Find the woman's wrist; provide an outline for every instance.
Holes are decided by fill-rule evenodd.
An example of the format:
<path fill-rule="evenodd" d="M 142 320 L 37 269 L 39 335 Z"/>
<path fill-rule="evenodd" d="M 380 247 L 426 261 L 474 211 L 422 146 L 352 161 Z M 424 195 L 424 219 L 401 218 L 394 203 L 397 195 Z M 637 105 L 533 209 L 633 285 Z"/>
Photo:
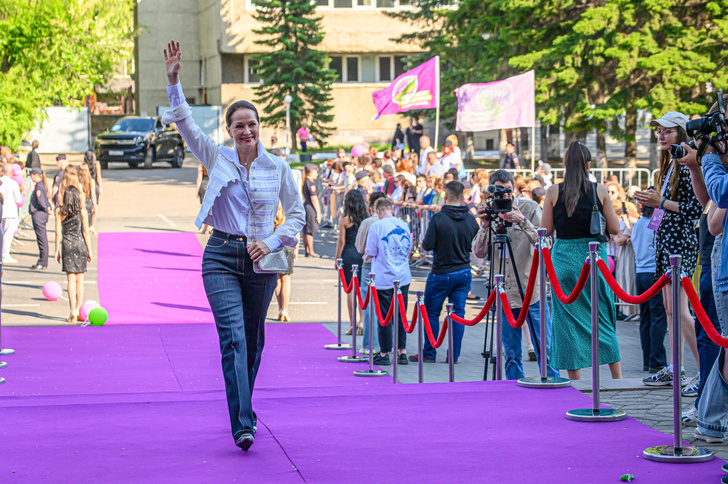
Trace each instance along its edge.
<path fill-rule="evenodd" d="M 660 209 L 664 210 L 664 205 L 667 200 L 665 197 L 663 197 L 659 207 Z"/>
<path fill-rule="evenodd" d="M 177 74 L 178 75 L 168 76 L 168 84 L 169 86 L 173 86 L 179 83 L 179 75 Z"/>

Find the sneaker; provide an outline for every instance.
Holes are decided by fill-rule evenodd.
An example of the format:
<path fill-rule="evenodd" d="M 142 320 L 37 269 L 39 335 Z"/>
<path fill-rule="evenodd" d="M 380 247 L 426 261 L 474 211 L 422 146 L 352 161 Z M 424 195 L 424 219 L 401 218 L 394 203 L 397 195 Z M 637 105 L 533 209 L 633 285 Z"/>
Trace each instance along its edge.
<path fill-rule="evenodd" d="M 666 367 L 661 370 L 654 375 L 643 379 L 643 383 L 648 386 L 672 386 L 673 382 L 673 373 Z M 681 373 L 681 386 L 684 387 L 688 384 L 686 375 L 683 370 Z"/>
<path fill-rule="evenodd" d="M 363 348 L 359 348 L 358 353 L 362 354 L 363 355 L 369 355 L 369 349 L 367 348 L 361 347 Z"/>
<path fill-rule="evenodd" d="M 704 441 L 708 443 L 723 443 L 725 438 L 721 437 L 716 437 L 704 434 L 700 431 L 698 427 L 694 432 L 694 437 L 696 440 L 700 440 Z"/>
<path fill-rule="evenodd" d="M 381 353 L 374 356 L 373 360 L 373 364 L 380 366 L 387 366 L 391 365 L 391 362 L 388 354 L 383 356 L 382 357 Z"/>
<path fill-rule="evenodd" d="M 253 445 L 254 441 L 254 433 L 250 430 L 245 429 L 241 436 L 236 439 L 235 443 L 238 447 L 247 452 L 249 448 Z"/>
<path fill-rule="evenodd" d="M 528 345 L 528 355 L 529 361 L 537 361 L 537 358 L 534 347 L 531 343 L 531 345 Z"/>
<path fill-rule="evenodd" d="M 722 466 L 722 470 L 727 473 L 728 473 L 728 463 Z"/>
<path fill-rule="evenodd" d="M 697 397 L 699 385 L 700 385 L 700 372 L 693 377 L 682 390 L 682 397 Z"/>
<path fill-rule="evenodd" d="M 697 427 L 697 409 L 693 406 L 692 408 L 682 413 L 682 424 L 686 426 Z"/>
<path fill-rule="evenodd" d="M 8 257 L 2 258 L 2 263 L 5 264 L 11 264 L 18 263 L 18 260 L 15 259 L 9 256 Z"/>
<path fill-rule="evenodd" d="M 412 362 L 416 363 L 420 360 L 418 355 L 412 355 L 408 357 L 409 361 Z M 435 363 L 435 359 L 431 359 L 423 356 L 423 363 Z"/>
<path fill-rule="evenodd" d="M 401 365 L 408 365 L 409 362 L 406 354 L 401 354 L 399 355 L 398 356 L 398 364 Z"/>
<path fill-rule="evenodd" d="M 41 265 L 33 265 L 35 266 L 31 266 L 30 269 L 35 270 L 37 270 L 42 271 L 46 269 L 46 267 Z"/>

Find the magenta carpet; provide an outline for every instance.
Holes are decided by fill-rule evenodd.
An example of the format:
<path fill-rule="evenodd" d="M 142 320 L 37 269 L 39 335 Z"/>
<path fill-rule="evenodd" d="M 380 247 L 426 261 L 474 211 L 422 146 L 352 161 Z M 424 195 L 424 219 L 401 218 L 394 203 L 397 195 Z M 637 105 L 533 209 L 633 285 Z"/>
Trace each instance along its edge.
<path fill-rule="evenodd" d="M 119 305 L 119 324 L 138 314 L 145 324 L 122 324 L 94 327 L 4 328 L 3 342 L 17 351 L 1 374 L 8 381 L 0 387 L 0 482 L 49 482 L 246 482 L 265 483 L 310 482 L 446 482 L 551 483 L 618 482 L 621 474 L 634 473 L 637 483 L 718 482 L 722 461 L 689 465 L 657 464 L 642 459 L 642 450 L 648 446 L 671 443 L 672 438 L 630 419 L 622 422 L 591 424 L 567 421 L 565 410 L 589 406 L 590 398 L 571 388 L 550 391 L 521 389 L 512 382 L 487 382 L 392 385 L 390 379 L 357 379 L 350 372 L 361 365 L 336 362 L 339 353 L 322 349 L 333 337 L 323 326 L 270 324 L 266 328 L 266 346 L 253 404 L 260 418 L 255 445 L 247 454 L 234 447 L 230 434 L 214 324 L 190 323 L 194 309 L 175 308 L 177 324 L 154 324 L 170 308 L 150 303 L 166 301 L 164 291 L 137 292 L 142 311 Z M 133 257 L 118 260 L 104 253 L 107 274 L 124 274 L 110 262 L 128 263 Z M 171 252 L 180 251 L 188 237 L 168 235 Z M 128 254 L 140 247 L 147 233 L 127 239 Z M 112 285 L 100 284 L 103 303 L 124 297 L 106 294 Z M 205 297 L 183 288 L 191 302 Z M 165 282 L 182 281 L 167 273 Z M 178 256 L 165 255 L 160 258 L 169 261 Z M 187 252 L 200 251 L 190 243 Z"/>

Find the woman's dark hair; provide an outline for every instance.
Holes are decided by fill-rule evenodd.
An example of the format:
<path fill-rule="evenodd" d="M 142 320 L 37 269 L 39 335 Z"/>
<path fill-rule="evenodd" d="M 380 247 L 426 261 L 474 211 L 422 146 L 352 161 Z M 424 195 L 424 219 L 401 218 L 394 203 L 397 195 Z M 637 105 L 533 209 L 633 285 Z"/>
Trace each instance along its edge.
<path fill-rule="evenodd" d="M 368 200 L 369 206 L 373 209 L 374 206 L 376 202 L 379 198 L 386 198 L 386 194 L 384 192 L 380 191 L 374 191 L 369 194 Z"/>
<path fill-rule="evenodd" d="M 96 166 L 95 162 L 94 153 L 92 150 L 89 150 L 84 153 L 84 163 L 88 166 L 91 177 L 96 182 Z"/>
<path fill-rule="evenodd" d="M 642 204 L 641 209 L 641 215 L 644 217 L 651 218 L 653 214 L 654 210 L 654 207 L 650 207 Z"/>
<path fill-rule="evenodd" d="M 365 219 L 369 216 L 365 199 L 360 190 L 351 190 L 345 195 L 344 208 L 344 215 L 348 216 L 352 222 L 353 225 L 358 227 L 364 219 Z"/>
<path fill-rule="evenodd" d="M 71 217 L 81 212 L 81 200 L 80 191 L 73 185 L 69 185 L 64 192 L 62 203 L 60 210 L 61 215 L 67 217 Z"/>
<path fill-rule="evenodd" d="M 656 184 L 661 190 L 665 178 L 670 170 L 670 166 L 673 165 L 673 171 L 668 184 L 670 196 L 669 199 L 674 201 L 679 202 L 679 178 L 680 166 L 676 159 L 671 159 L 671 151 L 660 151 L 660 156 L 659 173 Z M 678 133 L 678 137 L 677 144 L 684 142 L 688 143 L 689 139 L 686 130 L 679 126 L 674 127 Z"/>
<path fill-rule="evenodd" d="M 255 113 L 256 121 L 260 122 L 259 121 L 259 115 L 257 110 L 253 104 L 247 101 L 242 100 L 234 103 L 229 107 L 225 115 L 226 123 L 228 127 L 231 125 L 234 112 L 240 109 L 249 109 Z"/>
<path fill-rule="evenodd" d="M 590 150 L 578 141 L 573 141 L 569 146 L 566 152 L 564 162 L 565 171 L 564 182 L 564 199 L 568 218 L 572 216 L 582 195 L 586 194 L 588 189 L 589 183 L 587 164 L 592 160 Z"/>
<path fill-rule="evenodd" d="M 449 168 L 447 172 L 445 173 L 449 173 L 453 175 L 455 180 L 459 180 L 458 171 L 456 168 Z"/>

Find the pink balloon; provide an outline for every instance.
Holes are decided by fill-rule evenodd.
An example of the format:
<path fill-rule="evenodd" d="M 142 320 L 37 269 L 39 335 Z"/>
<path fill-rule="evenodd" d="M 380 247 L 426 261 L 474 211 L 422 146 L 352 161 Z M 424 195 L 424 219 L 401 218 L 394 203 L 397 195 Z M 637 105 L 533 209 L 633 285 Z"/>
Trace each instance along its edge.
<path fill-rule="evenodd" d="M 18 205 L 18 207 L 23 207 L 25 205 L 26 201 L 25 195 L 21 193 L 21 201 Z"/>
<path fill-rule="evenodd" d="M 351 154 L 352 157 L 358 157 L 366 153 L 367 152 L 367 148 L 363 145 L 361 144 L 357 144 L 352 147 Z"/>
<path fill-rule="evenodd" d="M 23 178 L 21 174 L 14 174 L 11 178 L 19 184 L 17 185 L 21 185 L 22 186 L 24 182 Z"/>
<path fill-rule="evenodd" d="M 48 281 L 43 287 L 42 291 L 45 298 L 50 301 L 55 301 L 59 299 L 62 293 L 62 287 L 57 282 L 53 281 Z"/>
<path fill-rule="evenodd" d="M 79 315 L 82 321 L 86 321 L 91 310 L 97 307 L 101 307 L 99 303 L 93 300 L 89 300 L 84 302 L 81 307 L 79 311 Z"/>
<path fill-rule="evenodd" d="M 608 267 L 610 272 L 613 273 L 614 273 L 615 269 L 615 262 L 613 258 L 614 257 L 608 256 Z"/>

